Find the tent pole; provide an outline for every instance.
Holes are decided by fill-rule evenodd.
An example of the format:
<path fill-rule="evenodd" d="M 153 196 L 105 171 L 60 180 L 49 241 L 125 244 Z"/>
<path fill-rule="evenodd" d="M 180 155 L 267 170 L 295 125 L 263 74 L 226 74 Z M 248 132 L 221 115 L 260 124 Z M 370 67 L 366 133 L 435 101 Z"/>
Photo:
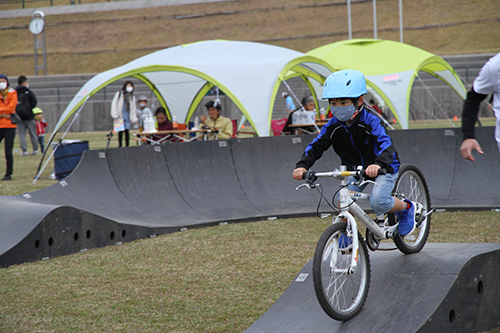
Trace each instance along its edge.
<path fill-rule="evenodd" d="M 57 132 L 51 136 L 51 140 L 47 143 L 47 148 L 43 154 L 41 160 L 37 169 L 37 174 L 33 180 L 33 184 L 35 184 L 43 172 L 45 168 L 57 149 L 53 151 L 49 158 L 45 164 L 42 169 L 42 164 L 45 157 L 48 149 L 51 145 L 53 139 L 57 133 Z M 90 96 L 87 96 L 85 100 L 74 117 L 72 121 L 63 135 L 59 140 L 63 140 L 65 136 L 71 127 L 85 105 L 88 100 Z"/>
<path fill-rule="evenodd" d="M 446 114 L 442 107 L 441 106 L 432 94 L 431 92 L 420 77 L 421 76 L 417 76 L 417 77 L 429 94 L 435 103 L 437 104 L 439 108 L 443 113 L 446 118 L 450 123 L 453 126 L 451 127 L 456 127 L 451 120 Z"/>
<path fill-rule="evenodd" d="M 283 84 L 284 82 L 286 86 L 289 91 L 295 99 L 299 105 L 301 110 L 306 111 L 304 107 L 297 97 L 291 89 L 290 87 L 285 80 L 283 80 Z M 316 124 L 314 119 L 312 119 L 314 127 L 315 127 L 319 134 L 320 130 L 319 128 Z"/>
<path fill-rule="evenodd" d="M 374 39 L 377 39 L 377 19 L 376 4 L 376 0 L 373 0 L 373 13 L 374 35 Z"/>

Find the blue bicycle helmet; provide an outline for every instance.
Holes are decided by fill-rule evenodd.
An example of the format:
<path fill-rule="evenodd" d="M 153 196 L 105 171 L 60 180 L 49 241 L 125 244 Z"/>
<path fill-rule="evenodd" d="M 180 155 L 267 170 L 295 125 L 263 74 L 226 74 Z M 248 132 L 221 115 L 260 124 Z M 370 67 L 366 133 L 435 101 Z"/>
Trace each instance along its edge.
<path fill-rule="evenodd" d="M 349 69 L 347 70 L 342 70 L 333 73 L 325 80 L 322 98 L 324 99 L 341 98 L 357 98 L 367 93 L 366 82 L 365 77 L 361 71 Z"/>

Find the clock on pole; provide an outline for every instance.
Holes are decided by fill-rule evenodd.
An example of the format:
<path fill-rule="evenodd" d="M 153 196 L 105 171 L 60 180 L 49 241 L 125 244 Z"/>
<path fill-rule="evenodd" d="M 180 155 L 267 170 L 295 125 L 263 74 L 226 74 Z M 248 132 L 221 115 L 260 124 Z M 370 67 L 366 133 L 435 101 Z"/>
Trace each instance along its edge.
<path fill-rule="evenodd" d="M 35 11 L 32 15 L 32 19 L 29 25 L 29 28 L 34 37 L 34 52 L 35 70 L 35 74 L 38 75 L 38 69 L 44 69 L 45 76 L 47 73 L 46 49 L 45 36 L 45 24 L 44 20 L 45 14 L 41 11 Z M 43 57 L 43 65 L 38 65 L 38 49 L 42 47 Z"/>

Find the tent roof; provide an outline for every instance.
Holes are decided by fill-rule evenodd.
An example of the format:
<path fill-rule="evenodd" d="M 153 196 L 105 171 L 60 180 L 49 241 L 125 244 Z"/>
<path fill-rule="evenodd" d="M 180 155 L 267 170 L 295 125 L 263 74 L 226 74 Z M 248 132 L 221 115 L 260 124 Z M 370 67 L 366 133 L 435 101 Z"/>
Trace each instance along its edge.
<path fill-rule="evenodd" d="M 91 96 L 107 85 L 124 77 L 133 76 L 145 82 L 154 92 L 163 106 L 180 121 L 187 121 L 193 113 L 201 98 L 207 91 L 206 87 L 214 85 L 223 91 L 236 105 L 245 116 L 259 135 L 269 135 L 271 115 L 279 85 L 291 72 L 316 80 L 322 84 L 324 80 L 332 71 L 327 63 L 312 56 L 281 47 L 251 42 L 216 40 L 218 41 L 206 41 L 172 47 L 149 54 L 121 66 L 96 75 L 83 86 L 65 110 L 55 128 L 54 133 L 59 130 L 63 123 Z"/>
<path fill-rule="evenodd" d="M 307 53 L 323 60 L 336 69 L 356 69 L 362 71 L 367 79 L 367 84 L 373 88 L 385 101 L 398 119 L 403 128 L 408 128 L 408 120 L 410 93 L 414 81 L 420 71 L 424 71 L 441 79 L 449 85 L 464 99 L 466 95 L 466 91 L 455 71 L 445 60 L 440 57 L 416 47 L 398 42 L 386 40 L 362 39 L 353 39 L 325 45 L 312 50 Z"/>

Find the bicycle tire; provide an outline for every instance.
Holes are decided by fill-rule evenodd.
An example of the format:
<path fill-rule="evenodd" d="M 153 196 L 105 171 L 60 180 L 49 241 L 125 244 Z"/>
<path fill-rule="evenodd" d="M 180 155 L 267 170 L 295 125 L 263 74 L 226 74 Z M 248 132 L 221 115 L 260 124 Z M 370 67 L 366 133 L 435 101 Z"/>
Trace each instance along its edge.
<path fill-rule="evenodd" d="M 409 164 L 405 164 L 400 167 L 399 175 L 394 186 L 393 195 L 397 196 L 401 195 L 413 202 L 417 202 L 423 205 L 425 214 L 431 209 L 431 202 L 428 187 L 425 179 L 422 173 L 415 165 Z M 422 222 L 415 227 L 414 231 L 404 237 L 399 234 L 395 236 L 394 241 L 398 249 L 405 254 L 411 254 L 419 252 L 424 246 L 427 240 L 430 231 L 431 215 L 428 215 Z M 395 219 L 396 218 L 393 214 L 391 218 Z"/>
<path fill-rule="evenodd" d="M 339 242 L 339 237 L 342 232 L 347 236 L 346 229 L 347 223 L 335 223 L 327 228 L 320 238 L 317 244 L 313 260 L 313 280 L 315 292 L 318 300 L 325 313 L 332 318 L 339 321 L 347 321 L 356 315 L 361 309 L 366 299 L 368 293 L 371 273 L 369 255 L 364 241 L 360 234 L 357 235 L 359 243 L 358 265 L 355 273 L 332 273 L 330 264 L 331 262 L 331 255 L 335 255 L 337 262 L 336 266 L 337 270 L 345 268 L 351 262 L 352 252 L 352 248 L 349 254 L 349 248 L 342 250 L 335 246 L 334 242 Z"/>

